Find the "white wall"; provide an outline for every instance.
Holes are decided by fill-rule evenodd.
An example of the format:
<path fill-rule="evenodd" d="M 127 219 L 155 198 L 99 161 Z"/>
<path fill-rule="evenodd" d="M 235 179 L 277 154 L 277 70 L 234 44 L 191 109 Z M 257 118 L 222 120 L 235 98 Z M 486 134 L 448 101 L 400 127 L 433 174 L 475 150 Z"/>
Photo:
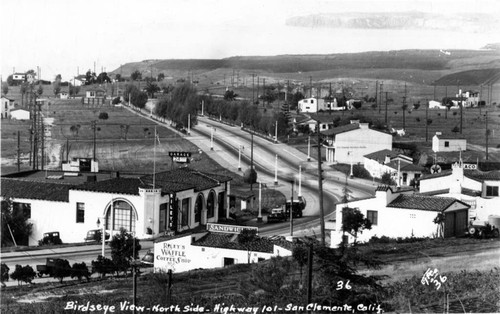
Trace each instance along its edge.
<path fill-rule="evenodd" d="M 449 139 L 439 138 L 439 137 L 435 135 L 432 140 L 432 150 L 435 152 L 442 152 L 461 151 L 465 151 L 466 149 L 466 139 Z M 449 147 L 445 147 L 445 142 L 448 142 Z"/>
<path fill-rule="evenodd" d="M 164 272 L 170 269 L 174 272 L 181 272 L 201 268 L 206 269 L 219 268 L 224 266 L 224 258 L 231 258 L 235 259 L 235 264 L 247 264 L 250 257 L 250 263 L 257 263 L 259 258 L 268 259 L 279 254 L 282 256 L 290 256 L 291 252 L 283 248 L 279 248 L 275 246 L 274 253 L 254 252 L 248 252 L 245 250 L 235 250 L 220 248 L 191 245 L 192 237 L 199 238 L 202 234 L 188 235 L 184 237 L 157 243 L 154 246 L 154 268 L 155 272 Z"/>
<path fill-rule="evenodd" d="M 392 135 L 365 128 L 358 129 L 336 135 L 335 140 L 335 161 L 341 163 L 363 163 L 364 161 L 364 155 L 385 149 L 392 150 Z M 352 156 L 350 155 L 349 152 L 351 152 Z"/>

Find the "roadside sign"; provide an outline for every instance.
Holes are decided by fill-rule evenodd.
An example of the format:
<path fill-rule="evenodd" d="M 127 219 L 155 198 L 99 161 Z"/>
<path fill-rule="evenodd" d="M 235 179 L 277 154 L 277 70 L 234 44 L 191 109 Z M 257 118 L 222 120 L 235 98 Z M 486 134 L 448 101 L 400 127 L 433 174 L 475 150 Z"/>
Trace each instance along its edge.
<path fill-rule="evenodd" d="M 169 152 L 169 157 L 191 157 L 191 152 Z"/>
<path fill-rule="evenodd" d="M 467 170 L 476 170 L 478 169 L 477 164 L 463 164 L 463 168 Z"/>
<path fill-rule="evenodd" d="M 229 225 L 221 224 L 207 223 L 207 231 L 234 234 L 238 234 L 242 232 L 242 231 L 246 229 L 251 230 L 255 230 L 258 234 L 258 227 L 243 226 L 237 225 Z"/>

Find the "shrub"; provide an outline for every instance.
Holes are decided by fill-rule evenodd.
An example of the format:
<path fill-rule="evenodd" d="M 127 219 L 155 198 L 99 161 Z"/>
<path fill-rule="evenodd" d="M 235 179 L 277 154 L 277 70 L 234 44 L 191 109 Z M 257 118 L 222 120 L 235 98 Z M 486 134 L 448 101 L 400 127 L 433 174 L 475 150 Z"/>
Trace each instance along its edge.
<path fill-rule="evenodd" d="M 83 276 L 84 277 L 85 277 L 88 282 L 89 278 L 91 275 L 85 262 L 81 262 L 83 263 L 74 263 L 71 269 L 71 278 L 73 278 L 77 277 L 79 281 L 81 281 Z"/>
<path fill-rule="evenodd" d="M 387 172 L 383 174 L 381 178 L 381 183 L 385 185 L 396 185 L 396 183 L 392 178 L 392 176 L 390 172 Z"/>
<path fill-rule="evenodd" d="M 121 103 L 121 98 L 119 97 L 117 97 L 113 99 L 112 103 L 113 105 L 117 105 L 117 104 Z"/>
<path fill-rule="evenodd" d="M 30 283 L 31 285 L 32 280 L 35 278 L 36 274 L 32 267 L 28 265 L 24 266 L 24 267 L 20 265 L 16 265 L 15 267 L 15 271 L 10 276 L 13 280 L 17 280 L 19 285 L 20 282 Z"/>
<path fill-rule="evenodd" d="M 109 117 L 108 113 L 106 112 L 100 112 L 98 118 L 102 120 L 107 120 Z"/>
<path fill-rule="evenodd" d="M 71 276 L 72 272 L 72 269 L 67 259 L 56 259 L 54 262 L 53 270 L 52 274 L 54 278 L 59 279 L 59 282 L 62 283 L 64 278 L 67 277 Z"/>
<path fill-rule="evenodd" d="M 10 268 L 4 263 L 2 263 L 1 266 L 0 281 L 3 287 L 4 286 L 5 286 L 4 282 L 9 280 L 9 272 Z"/>
<path fill-rule="evenodd" d="M 102 278 L 104 278 L 106 274 L 114 273 L 116 270 L 116 268 L 112 260 L 102 256 L 103 255 L 99 255 L 96 261 L 91 262 L 93 269 L 96 272 L 100 274 Z"/>

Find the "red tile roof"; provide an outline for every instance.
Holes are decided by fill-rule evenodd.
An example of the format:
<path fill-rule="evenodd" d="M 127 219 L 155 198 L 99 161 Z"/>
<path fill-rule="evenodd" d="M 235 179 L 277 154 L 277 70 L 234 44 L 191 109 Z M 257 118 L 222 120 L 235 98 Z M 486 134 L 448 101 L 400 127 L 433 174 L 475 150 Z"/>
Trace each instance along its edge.
<path fill-rule="evenodd" d="M 470 207 L 470 206 L 456 199 L 448 197 L 425 196 L 423 195 L 411 195 L 401 194 L 395 199 L 387 205 L 387 207 L 398 208 L 411 209 L 431 211 L 441 212 L 451 206 L 453 203 L 458 202 L 466 206 Z"/>
<path fill-rule="evenodd" d="M 272 253 L 274 249 L 275 244 L 290 250 L 292 250 L 293 244 L 285 240 L 277 239 L 279 240 L 272 240 L 268 238 L 262 237 L 258 237 L 253 241 L 244 244 L 238 243 L 238 236 L 234 234 L 230 234 L 216 233 L 209 232 L 209 233 L 195 242 L 194 241 L 193 245 L 198 246 L 221 248 L 239 250 L 248 250 L 258 252 Z"/>
<path fill-rule="evenodd" d="M 335 136 L 335 135 L 347 132 L 354 130 L 359 129 L 359 124 L 355 123 L 351 124 L 349 124 L 326 130 L 321 132 L 322 135 L 329 136 Z"/>
<path fill-rule="evenodd" d="M 3 198 L 18 198 L 42 200 L 65 202 L 69 202 L 69 190 L 73 185 L 53 183 L 26 181 L 17 179 L 3 178 L 1 180 L 1 188 L 0 193 Z"/>

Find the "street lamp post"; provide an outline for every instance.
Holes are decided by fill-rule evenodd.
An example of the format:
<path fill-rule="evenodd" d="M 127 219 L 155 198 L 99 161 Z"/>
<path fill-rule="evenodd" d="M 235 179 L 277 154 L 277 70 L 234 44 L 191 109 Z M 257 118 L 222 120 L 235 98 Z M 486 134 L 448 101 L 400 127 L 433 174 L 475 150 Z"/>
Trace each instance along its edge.
<path fill-rule="evenodd" d="M 241 153 L 242 145 L 239 145 L 238 150 L 239 155 L 238 160 L 238 171 L 241 171 Z"/>
<path fill-rule="evenodd" d="M 210 146 L 210 150 L 214 151 L 212 150 L 214 150 L 213 145 L 213 135 L 214 129 L 212 126 L 211 131 L 211 135 Z"/>
<path fill-rule="evenodd" d="M 308 136 L 308 148 L 307 161 L 310 161 L 311 157 L 310 156 L 310 136 Z"/>
<path fill-rule="evenodd" d="M 102 248 L 101 253 L 102 257 L 105 257 L 105 217 L 101 217 L 102 219 L 102 227 L 101 234 L 102 244 Z M 98 219 L 96 224 L 99 229 L 101 222 L 99 218 Z"/>
<path fill-rule="evenodd" d="M 278 156 L 276 153 L 275 162 L 275 172 L 274 185 L 278 185 L 277 173 L 278 171 Z"/>
<path fill-rule="evenodd" d="M 301 189 L 301 165 L 299 165 L 299 182 L 298 193 L 298 197 L 301 197 L 302 196 Z"/>
<path fill-rule="evenodd" d="M 259 205 L 258 209 L 259 209 L 258 213 L 257 222 L 262 222 L 262 210 L 261 212 L 262 206 L 262 185 L 260 181 L 259 182 Z"/>

